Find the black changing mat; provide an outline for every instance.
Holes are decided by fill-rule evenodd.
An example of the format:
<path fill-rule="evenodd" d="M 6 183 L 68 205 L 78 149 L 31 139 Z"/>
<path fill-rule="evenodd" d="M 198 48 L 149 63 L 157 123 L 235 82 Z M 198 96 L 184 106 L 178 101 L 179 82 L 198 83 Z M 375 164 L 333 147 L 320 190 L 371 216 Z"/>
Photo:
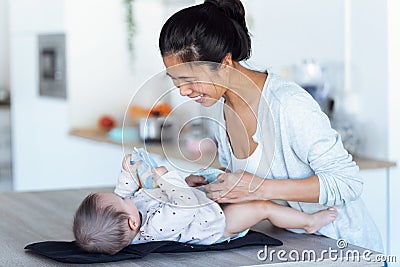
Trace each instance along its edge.
<path fill-rule="evenodd" d="M 257 245 L 266 245 L 279 246 L 283 244 L 280 240 L 271 237 L 261 233 L 250 230 L 246 236 L 227 242 L 209 245 L 195 245 L 171 241 L 161 241 L 130 245 L 115 255 L 88 253 L 79 248 L 74 241 L 69 242 L 63 241 L 47 241 L 29 244 L 25 248 L 35 253 L 60 262 L 69 263 L 101 263 L 118 261 L 132 259 L 138 259 L 143 257 L 150 253 L 177 252 L 192 252 L 214 250 L 224 250 L 246 246 Z"/>

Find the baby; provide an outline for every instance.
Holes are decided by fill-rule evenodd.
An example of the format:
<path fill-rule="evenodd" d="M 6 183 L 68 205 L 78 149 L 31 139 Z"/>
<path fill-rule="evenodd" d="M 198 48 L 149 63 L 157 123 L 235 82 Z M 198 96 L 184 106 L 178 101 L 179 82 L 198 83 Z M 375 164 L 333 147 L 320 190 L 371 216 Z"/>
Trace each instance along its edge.
<path fill-rule="evenodd" d="M 244 236 L 249 228 L 261 221 L 268 219 L 276 226 L 283 228 L 301 228 L 310 233 L 314 233 L 327 224 L 333 221 L 338 214 L 334 207 L 311 214 L 307 214 L 288 207 L 279 205 L 269 201 L 255 201 L 221 206 L 207 198 L 205 193 L 195 188 L 188 186 L 184 179 L 175 171 L 169 171 L 164 167 L 148 166 L 152 163 L 141 160 L 133 162 L 126 157 L 123 163 L 123 167 L 114 193 L 97 193 L 87 196 L 80 205 L 75 215 L 73 229 L 77 244 L 86 251 L 99 253 L 114 254 L 131 244 L 153 241 L 169 240 L 204 245 L 228 241 Z M 156 188 L 144 188 L 141 176 L 146 172 L 138 172 L 139 169 L 151 170 L 151 177 L 155 184 Z"/>

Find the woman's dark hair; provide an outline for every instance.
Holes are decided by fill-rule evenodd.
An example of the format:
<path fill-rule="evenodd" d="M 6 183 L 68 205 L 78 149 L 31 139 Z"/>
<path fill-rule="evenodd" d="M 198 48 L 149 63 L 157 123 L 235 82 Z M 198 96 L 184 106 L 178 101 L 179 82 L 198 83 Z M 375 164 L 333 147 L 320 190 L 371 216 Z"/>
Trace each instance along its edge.
<path fill-rule="evenodd" d="M 159 41 L 159 46 L 162 56 L 173 54 L 179 58 L 182 62 L 199 61 L 210 61 L 220 63 L 229 52 L 232 56 L 232 60 L 237 61 L 249 59 L 251 51 L 251 42 L 245 20 L 245 10 L 240 0 L 207 0 L 202 4 L 186 8 L 172 15 L 164 25 L 161 31 Z"/>

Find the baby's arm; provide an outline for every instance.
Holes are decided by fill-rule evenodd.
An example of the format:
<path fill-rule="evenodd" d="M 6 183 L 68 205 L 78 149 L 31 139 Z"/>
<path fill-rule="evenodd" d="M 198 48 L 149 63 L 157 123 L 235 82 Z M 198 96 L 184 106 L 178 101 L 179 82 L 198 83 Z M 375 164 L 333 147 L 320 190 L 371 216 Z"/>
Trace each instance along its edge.
<path fill-rule="evenodd" d="M 153 178 L 168 198 L 164 203 L 160 202 L 160 208 L 154 214 L 149 222 L 152 227 L 151 235 L 160 236 L 167 238 L 175 236 L 186 229 L 194 219 L 199 207 L 198 199 L 193 191 L 194 189 L 189 187 L 181 176 L 175 171 L 168 172 L 160 176 L 159 168 L 156 168 Z M 151 193 L 152 189 L 151 189 L 146 192 Z"/>
<path fill-rule="evenodd" d="M 139 188 L 139 184 L 136 169 L 140 163 L 138 162 L 132 165 L 130 163 L 130 155 L 126 155 L 124 159 L 122 164 L 122 168 L 119 176 L 118 179 L 116 187 L 114 191 L 116 194 L 124 198 L 132 196 Z"/>
<path fill-rule="evenodd" d="M 190 187 L 196 187 L 208 184 L 209 183 L 218 183 L 217 179 L 219 174 L 225 173 L 226 172 L 220 169 L 210 168 L 205 168 L 207 169 L 202 169 L 186 177 L 186 181 Z"/>
<path fill-rule="evenodd" d="M 170 206 L 175 206 L 179 208 L 184 207 L 192 207 L 198 205 L 198 201 L 196 196 L 193 191 L 194 189 L 189 187 L 185 181 L 183 177 L 181 177 L 177 171 L 169 171 L 168 173 L 165 167 L 161 166 L 162 167 L 155 168 L 154 172 L 153 179 L 168 197 L 168 203 L 164 203 Z"/>

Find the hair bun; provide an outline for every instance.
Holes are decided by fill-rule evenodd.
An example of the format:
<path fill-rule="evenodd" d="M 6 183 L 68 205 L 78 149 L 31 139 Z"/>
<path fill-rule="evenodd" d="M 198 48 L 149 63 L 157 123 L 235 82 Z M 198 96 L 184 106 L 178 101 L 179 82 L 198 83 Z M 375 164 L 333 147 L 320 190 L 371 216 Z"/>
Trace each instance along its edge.
<path fill-rule="evenodd" d="M 221 10 L 230 18 L 234 20 L 240 24 L 243 27 L 247 29 L 245 19 L 245 10 L 243 5 L 240 0 L 205 0 L 204 3 L 208 3 L 213 5 L 217 7 Z"/>
<path fill-rule="evenodd" d="M 206 0 L 203 4 L 191 6 L 183 9 L 172 15 L 163 26 L 159 38 L 159 47 L 163 57 L 172 54 L 176 56 L 181 62 L 200 61 L 208 61 L 221 63 L 228 53 L 232 55 L 232 60 L 237 62 L 248 59 L 251 54 L 251 39 L 245 21 L 245 12 L 244 7 L 239 0 Z"/>

